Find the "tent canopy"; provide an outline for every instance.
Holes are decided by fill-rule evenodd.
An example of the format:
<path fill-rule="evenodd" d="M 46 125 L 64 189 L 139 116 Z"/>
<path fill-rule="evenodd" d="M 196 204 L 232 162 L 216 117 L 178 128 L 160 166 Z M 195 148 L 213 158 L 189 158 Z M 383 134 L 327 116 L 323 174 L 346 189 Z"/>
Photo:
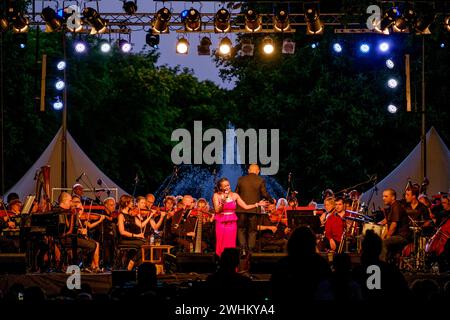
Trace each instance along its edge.
<path fill-rule="evenodd" d="M 75 141 L 67 130 L 66 136 L 67 142 L 67 182 L 69 187 L 76 183 L 76 179 L 85 172 L 85 174 L 79 182 L 86 188 L 94 187 L 100 189 L 113 188 L 117 188 L 117 196 L 127 193 L 109 178 L 92 162 Z M 48 146 L 35 163 L 30 168 L 26 173 L 5 195 L 14 192 L 18 193 L 19 197 L 23 198 L 28 195 L 36 193 L 36 182 L 35 178 L 37 170 L 46 165 L 50 165 L 50 189 L 61 187 L 61 147 L 63 136 L 61 127 L 55 136 Z M 100 198 L 103 199 L 107 197 L 107 191 L 100 191 Z M 97 183 L 99 178 L 103 183 L 101 187 Z M 58 192 L 53 196 L 57 197 L 60 193 Z M 115 196 L 113 191 L 110 196 Z M 92 180 L 92 187 L 90 184 Z"/>
<path fill-rule="evenodd" d="M 371 209 L 383 208 L 382 193 L 384 189 L 391 188 L 397 192 L 397 198 L 400 198 L 404 192 L 406 186 L 409 178 L 413 182 L 421 184 L 423 179 L 421 156 L 421 143 L 419 143 L 407 157 L 388 175 L 381 181 L 361 195 L 361 201 L 369 205 Z M 450 155 L 449 150 L 433 126 L 429 131 L 426 136 L 427 177 L 430 183 L 427 189 L 427 194 L 432 195 L 442 192 L 448 192 L 450 185 Z"/>

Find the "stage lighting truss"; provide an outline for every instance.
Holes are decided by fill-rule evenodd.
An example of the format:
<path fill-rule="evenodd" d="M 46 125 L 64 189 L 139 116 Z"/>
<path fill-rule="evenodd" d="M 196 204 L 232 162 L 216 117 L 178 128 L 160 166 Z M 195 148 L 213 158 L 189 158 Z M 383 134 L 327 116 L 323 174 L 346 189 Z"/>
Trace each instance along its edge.
<path fill-rule="evenodd" d="M 202 25 L 201 15 L 199 11 L 193 8 L 192 8 L 187 11 L 187 13 L 185 19 L 185 30 L 189 32 L 197 32 L 201 30 L 201 23 Z"/>
<path fill-rule="evenodd" d="M 215 32 L 220 33 L 225 33 L 230 31 L 231 29 L 231 23 L 230 18 L 231 20 L 231 15 L 229 11 L 224 8 L 220 8 L 215 15 L 214 20 L 214 28 Z"/>
<path fill-rule="evenodd" d="M 169 24 L 172 16 L 171 12 L 168 8 L 164 7 L 159 10 L 158 11 L 154 17 L 152 24 L 153 31 L 156 33 L 169 33 Z"/>
<path fill-rule="evenodd" d="M 197 45 L 197 49 L 198 55 L 203 55 L 208 56 L 211 54 L 211 50 L 210 47 L 212 44 L 211 40 L 209 37 L 205 36 L 203 37 L 202 37 L 198 46 Z"/>
<path fill-rule="evenodd" d="M 320 19 L 320 16 L 318 8 L 316 5 L 312 5 L 306 6 L 305 4 L 305 13 L 306 29 L 306 33 L 309 35 L 313 35 L 322 34 L 324 30 L 324 26 Z"/>
<path fill-rule="evenodd" d="M 107 29 L 107 22 L 105 19 L 101 18 L 100 14 L 93 8 L 92 7 L 88 7 L 83 10 L 83 19 L 92 27 L 91 31 L 91 35 L 92 34 L 104 33 Z"/>
<path fill-rule="evenodd" d="M 59 16 L 58 16 L 56 11 L 52 8 L 51 7 L 47 7 L 42 10 L 41 16 L 44 21 L 45 21 L 46 25 L 46 32 L 50 32 L 59 31 L 62 29 L 63 25 L 63 19 Z"/>

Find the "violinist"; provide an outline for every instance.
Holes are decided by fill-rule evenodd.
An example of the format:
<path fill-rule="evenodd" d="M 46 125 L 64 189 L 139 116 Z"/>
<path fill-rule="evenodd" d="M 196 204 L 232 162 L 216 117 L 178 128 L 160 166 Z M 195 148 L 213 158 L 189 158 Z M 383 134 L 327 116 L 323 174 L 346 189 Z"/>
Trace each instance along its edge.
<path fill-rule="evenodd" d="M 258 228 L 260 232 L 260 237 L 259 239 L 262 251 L 268 251 L 285 252 L 287 248 L 287 238 L 290 231 L 287 225 L 287 219 L 286 212 L 288 207 L 288 203 L 286 199 L 282 198 L 278 200 L 277 204 L 270 204 L 267 209 L 269 215 L 264 215 Z"/>
<path fill-rule="evenodd" d="M 117 219 L 116 202 L 113 197 L 109 197 L 103 200 L 103 204 L 105 208 L 105 218 L 101 226 L 101 231 L 102 249 L 102 257 L 103 265 L 107 268 L 111 268 L 114 260 L 115 230 L 115 226 L 117 223 Z"/>
<path fill-rule="evenodd" d="M 16 246 L 15 242 L 11 239 L 5 237 L 0 233 L 0 249 L 0 253 L 12 253 L 16 251 Z M 4 213 L 4 217 L 0 217 L 0 232 L 5 229 L 9 228 L 9 224 L 8 223 L 9 219 L 7 213 L 8 215 L 8 212 L 5 207 L 3 203 L 0 199 L 0 204 L 2 207 L 2 213 Z"/>
<path fill-rule="evenodd" d="M 138 211 L 132 211 L 133 204 L 132 197 L 128 195 L 122 195 L 120 198 L 119 205 L 118 228 L 120 236 L 120 244 L 134 247 L 136 251 L 133 256 L 129 256 L 129 262 L 126 270 L 132 270 L 134 266 L 138 264 L 141 260 L 142 255 L 141 248 L 144 243 L 145 245 L 145 239 L 143 229 L 148 222 L 152 219 L 151 213 L 146 219 L 142 221 L 137 217 Z M 162 212 L 160 217 L 164 218 L 166 212 Z"/>
<path fill-rule="evenodd" d="M 7 213 L 4 218 L 7 226 L 6 229 L 15 229 L 19 228 L 20 224 L 19 217 L 20 219 L 20 214 L 22 206 L 22 202 L 18 199 L 13 199 L 15 200 L 11 200 L 8 204 L 8 209 Z"/>
<path fill-rule="evenodd" d="M 155 197 L 154 195 L 150 193 L 151 194 L 147 194 L 146 197 L 145 196 L 147 210 L 152 210 L 157 209 L 154 205 L 155 201 Z"/>
<path fill-rule="evenodd" d="M 172 218 L 176 211 L 175 205 L 176 203 L 176 198 L 173 196 L 166 196 L 163 202 L 164 207 L 160 210 L 166 213 L 165 218 L 166 219 L 162 219 L 163 221 L 162 231 L 163 233 L 163 237 L 166 243 L 173 243 L 172 235 L 171 231 L 172 227 Z"/>
<path fill-rule="evenodd" d="M 138 215 L 136 215 L 138 219 L 142 222 L 142 226 L 144 234 L 145 235 L 149 235 L 153 233 L 154 231 L 158 231 L 163 221 L 163 219 L 158 219 L 160 220 L 156 223 L 153 217 L 156 215 L 156 210 L 151 210 L 153 209 L 148 210 L 147 207 L 147 203 L 146 198 L 142 197 L 144 196 L 140 196 L 136 198 L 136 206 L 137 207 L 132 210 Z M 151 228 L 146 228 L 149 221 Z M 148 222 L 144 223 L 146 220 L 146 218 Z"/>

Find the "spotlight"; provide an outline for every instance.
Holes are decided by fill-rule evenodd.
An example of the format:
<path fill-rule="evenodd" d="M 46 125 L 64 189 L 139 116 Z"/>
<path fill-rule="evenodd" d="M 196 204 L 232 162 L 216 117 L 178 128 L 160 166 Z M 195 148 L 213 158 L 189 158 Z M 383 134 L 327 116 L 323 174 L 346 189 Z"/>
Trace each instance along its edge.
<path fill-rule="evenodd" d="M 419 34 L 431 34 L 430 30 L 429 29 L 430 26 L 434 21 L 435 16 L 431 14 L 427 14 L 417 19 L 414 27 L 418 35 Z"/>
<path fill-rule="evenodd" d="M 63 109 L 63 104 L 59 97 L 58 97 L 56 101 L 53 104 L 53 109 L 55 110 L 59 110 Z"/>
<path fill-rule="evenodd" d="M 27 46 L 28 34 L 26 33 L 13 33 L 13 43 L 19 45 L 17 46 L 21 49 L 25 49 Z"/>
<path fill-rule="evenodd" d="M 440 45 L 440 48 L 445 48 L 445 44 L 443 41 Z"/>
<path fill-rule="evenodd" d="M 132 46 L 128 41 L 124 39 L 120 39 L 118 43 L 120 49 L 125 53 L 129 53 L 131 51 L 132 47 Z"/>
<path fill-rule="evenodd" d="M 412 8 L 406 7 L 402 16 L 396 19 L 394 24 L 393 27 L 394 31 L 399 32 L 403 32 L 409 28 L 414 22 L 416 14 Z"/>
<path fill-rule="evenodd" d="M 387 58 L 386 63 L 387 68 L 392 69 L 393 69 L 395 65 L 393 61 L 394 60 L 388 59 Z"/>
<path fill-rule="evenodd" d="M 182 23 L 183 22 L 184 22 L 187 17 L 189 13 L 189 10 L 186 9 L 182 11 L 180 15 Z"/>
<path fill-rule="evenodd" d="M 169 22 L 171 18 L 171 13 L 169 9 L 165 7 L 158 10 L 152 24 L 152 25 L 154 32 L 159 33 L 168 33 L 169 31 Z"/>
<path fill-rule="evenodd" d="M 230 31 L 231 27 L 230 20 L 231 16 L 229 12 L 229 11 L 224 8 L 222 8 L 216 12 L 214 19 L 214 26 L 215 32 L 226 32 Z"/>
<path fill-rule="evenodd" d="M 368 44 L 364 43 L 360 45 L 360 51 L 363 53 L 368 53 L 370 50 L 370 46 Z"/>
<path fill-rule="evenodd" d="M 176 53 L 181 54 L 188 54 L 189 44 L 188 40 L 186 38 L 182 37 L 183 38 L 178 39 L 176 46 Z"/>
<path fill-rule="evenodd" d="M 29 26 L 29 20 L 28 18 L 23 16 L 19 13 L 18 13 L 12 17 L 12 22 L 11 20 L 12 27 L 14 32 L 18 33 L 22 33 L 27 31 Z"/>
<path fill-rule="evenodd" d="M 86 45 L 82 42 L 76 42 L 74 48 L 75 46 L 75 51 L 78 53 L 82 53 L 86 51 Z"/>
<path fill-rule="evenodd" d="M 445 26 L 448 32 L 449 31 L 450 33 L 450 16 L 447 16 L 445 19 Z"/>
<path fill-rule="evenodd" d="M 389 49 L 389 44 L 386 42 L 382 42 L 381 44 L 380 42 L 379 49 L 382 52 L 387 52 Z"/>
<path fill-rule="evenodd" d="M 316 49 L 319 45 L 318 43 L 312 43 L 311 46 L 312 49 Z"/>
<path fill-rule="evenodd" d="M 285 54 L 294 54 L 295 52 L 295 42 L 291 39 L 284 39 L 282 45 L 282 53 Z"/>
<path fill-rule="evenodd" d="M 274 17 L 274 29 L 279 32 L 281 32 L 286 31 L 290 29 L 289 15 L 288 14 L 285 10 L 279 10 Z"/>
<path fill-rule="evenodd" d="M 101 51 L 101 52 L 106 53 L 110 52 L 111 48 L 111 47 L 110 43 L 106 42 L 103 42 L 100 47 Z"/>
<path fill-rule="evenodd" d="M 257 12 L 252 9 L 248 9 L 245 13 L 245 29 L 250 32 L 256 32 L 262 29 L 262 17 L 256 13 Z"/>
<path fill-rule="evenodd" d="M 395 79 L 389 79 L 387 83 L 388 87 L 393 89 L 397 87 L 398 85 L 398 81 Z"/>
<path fill-rule="evenodd" d="M 55 88 L 60 91 L 64 89 L 65 88 L 65 84 L 63 80 L 58 80 L 55 84 Z"/>
<path fill-rule="evenodd" d="M 132 15 L 136 13 L 138 8 L 137 9 L 137 5 L 135 1 L 126 1 L 125 3 L 124 1 L 123 9 L 128 15 Z"/>
<path fill-rule="evenodd" d="M 42 10 L 41 15 L 41 16 L 46 23 L 46 32 L 59 31 L 62 27 L 63 22 L 62 20 L 57 14 L 55 10 L 49 7 L 47 7 Z"/>
<path fill-rule="evenodd" d="M 305 18 L 307 27 L 307 34 L 319 34 L 323 33 L 324 28 L 322 23 L 320 20 L 320 16 L 318 11 L 316 7 L 311 7 L 306 10 L 305 14 Z"/>
<path fill-rule="evenodd" d="M 382 19 L 380 20 L 379 20 L 378 24 L 374 26 L 376 31 L 381 32 L 379 33 L 389 34 L 389 27 L 391 27 L 394 23 L 397 18 L 400 14 L 397 8 L 395 7 L 391 7 L 390 9 L 386 11 Z"/>
<path fill-rule="evenodd" d="M 210 39 L 210 38 L 205 36 L 200 40 L 200 44 L 197 47 L 198 55 L 207 55 L 209 56 L 211 54 L 210 47 L 212 43 Z"/>
<path fill-rule="evenodd" d="M 271 37 L 267 37 L 263 39 L 263 49 L 264 53 L 269 55 L 273 53 L 274 51 L 274 43 L 272 38 Z"/>
<path fill-rule="evenodd" d="M 391 104 L 387 107 L 388 112 L 392 113 L 390 114 L 395 114 L 398 110 L 398 109 L 395 105 Z"/>
<path fill-rule="evenodd" d="M 160 42 L 160 38 L 159 34 L 154 34 L 151 32 L 150 32 L 146 34 L 146 44 L 155 49 L 157 49 Z"/>
<path fill-rule="evenodd" d="M 232 43 L 230 39 L 227 37 L 226 37 L 222 39 L 221 40 L 219 44 L 219 51 L 220 55 L 225 56 L 229 55 L 231 52 L 232 47 Z"/>
<path fill-rule="evenodd" d="M 65 69 L 66 67 L 66 62 L 64 61 L 60 61 L 59 63 L 58 61 L 57 68 L 57 69 L 61 71 Z"/>
<path fill-rule="evenodd" d="M 101 18 L 98 12 L 94 9 L 90 7 L 88 7 L 83 10 L 83 15 L 88 24 L 92 26 L 91 34 L 102 33 L 106 31 L 107 26 L 107 22 L 106 20 Z"/>
<path fill-rule="evenodd" d="M 339 43 L 335 43 L 333 46 L 333 50 L 337 53 L 341 53 L 342 51 L 342 47 Z"/>
<path fill-rule="evenodd" d="M 193 8 L 191 8 L 187 13 L 187 15 L 185 21 L 185 30 L 191 32 L 200 31 L 201 27 L 201 16 L 199 11 Z"/>

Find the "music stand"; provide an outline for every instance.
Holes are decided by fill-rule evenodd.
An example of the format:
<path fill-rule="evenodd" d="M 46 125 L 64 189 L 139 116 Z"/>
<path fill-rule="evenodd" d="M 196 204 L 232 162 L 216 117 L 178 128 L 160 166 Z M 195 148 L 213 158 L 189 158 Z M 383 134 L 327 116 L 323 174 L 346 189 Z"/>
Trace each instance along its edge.
<path fill-rule="evenodd" d="M 23 207 L 22 206 L 21 214 L 29 214 L 31 210 L 33 203 L 36 197 L 35 195 L 28 195 L 25 200 Z"/>
<path fill-rule="evenodd" d="M 303 226 L 309 226 L 314 233 L 320 233 L 320 229 L 321 225 L 320 220 L 320 216 L 314 214 L 313 209 L 309 210 L 287 210 L 288 226 L 292 230 L 298 227 Z"/>

